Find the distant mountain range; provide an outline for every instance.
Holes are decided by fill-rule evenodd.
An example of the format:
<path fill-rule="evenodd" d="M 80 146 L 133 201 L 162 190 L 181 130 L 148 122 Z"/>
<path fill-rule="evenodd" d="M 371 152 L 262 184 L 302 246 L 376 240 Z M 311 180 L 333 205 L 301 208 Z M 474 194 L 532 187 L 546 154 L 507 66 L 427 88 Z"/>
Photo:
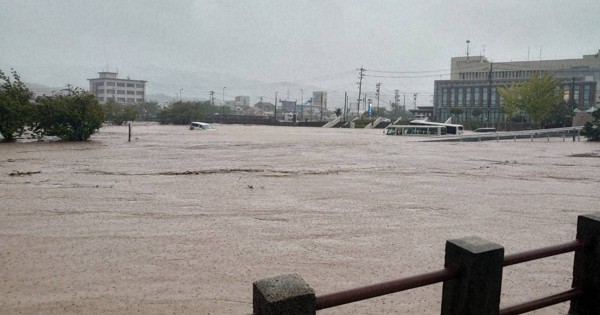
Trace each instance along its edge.
<path fill-rule="evenodd" d="M 72 67 L 60 70 L 56 76 L 47 74 L 52 69 L 43 69 L 41 75 L 37 70 L 25 68 L 21 70 L 16 68 L 30 90 L 38 95 L 50 95 L 66 88 L 68 84 L 88 90 L 89 86 L 87 79 L 98 77 L 97 72 L 105 71 L 118 72 L 118 77 L 146 81 L 146 99 L 163 104 L 174 101 L 180 98 L 184 100 L 209 100 L 211 90 L 216 104 L 220 104 L 224 100 L 232 100 L 237 96 L 249 96 L 252 104 L 262 101 L 274 103 L 276 91 L 278 100 L 307 101 L 312 95 L 312 91 L 324 91 L 322 87 L 285 82 L 274 83 L 255 80 L 249 80 L 230 75 L 205 71 L 179 70 L 165 69 L 155 66 L 133 67 L 124 71 L 120 69 L 94 69 L 87 67 Z M 329 91 L 328 90 L 328 107 L 338 107 L 343 106 L 343 92 Z"/>

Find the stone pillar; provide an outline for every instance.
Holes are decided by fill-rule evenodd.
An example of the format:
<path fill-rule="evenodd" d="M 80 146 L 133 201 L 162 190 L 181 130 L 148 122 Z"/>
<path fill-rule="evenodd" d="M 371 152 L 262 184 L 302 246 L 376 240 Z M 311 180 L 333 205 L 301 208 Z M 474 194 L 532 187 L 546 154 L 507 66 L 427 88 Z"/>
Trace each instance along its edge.
<path fill-rule="evenodd" d="M 569 314 L 576 315 L 595 315 L 600 314 L 600 213 L 594 213 L 596 214 L 582 215 L 578 217 L 577 228 L 577 239 L 584 241 L 584 247 L 576 252 L 575 250 L 573 273 L 573 282 L 572 286 L 582 290 L 582 295 L 578 296 L 571 300 Z"/>
<path fill-rule="evenodd" d="M 467 237 L 446 242 L 445 267 L 457 269 L 457 278 L 445 281 L 443 285 L 441 315 L 497 315 L 499 311 L 504 255 L 504 248 L 497 244 L 489 242 L 478 237 Z"/>
<path fill-rule="evenodd" d="M 314 291 L 302 278 L 297 275 L 284 275 L 275 277 L 263 279 L 253 283 L 253 314 L 258 315 L 281 315 L 286 314 L 293 315 L 316 314 L 316 299 Z"/>

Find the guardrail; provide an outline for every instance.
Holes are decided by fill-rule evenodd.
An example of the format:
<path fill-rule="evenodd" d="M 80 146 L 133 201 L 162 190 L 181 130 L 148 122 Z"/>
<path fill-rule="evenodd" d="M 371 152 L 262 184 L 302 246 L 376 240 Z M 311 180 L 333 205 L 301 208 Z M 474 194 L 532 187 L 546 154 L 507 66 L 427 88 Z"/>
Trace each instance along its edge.
<path fill-rule="evenodd" d="M 478 133 L 442 138 L 444 139 L 433 139 L 429 141 L 452 142 L 466 142 L 489 141 L 512 140 L 516 141 L 518 139 L 530 139 L 530 141 L 540 138 L 545 138 L 549 142 L 551 137 L 554 138 L 558 137 L 562 139 L 563 142 L 572 137 L 573 142 L 580 141 L 580 131 L 583 127 L 569 127 L 567 128 L 541 129 L 503 132 Z"/>
<path fill-rule="evenodd" d="M 570 314 L 579 315 L 600 315 L 600 213 L 578 216 L 576 240 L 565 243 L 504 256 L 504 247 L 477 237 L 470 237 L 447 241 L 445 251 L 445 265 L 443 269 L 423 274 L 320 296 L 316 296 L 313 289 L 298 275 L 286 275 L 259 280 L 253 283 L 253 310 L 256 315 L 305 314 L 314 314 L 319 310 L 437 283 L 443 282 L 441 315 L 460 315 L 464 314 L 479 315 L 489 314 L 510 315 L 520 314 L 570 300 Z M 552 295 L 501 309 L 499 309 L 503 267 L 575 251 L 572 288 Z"/>

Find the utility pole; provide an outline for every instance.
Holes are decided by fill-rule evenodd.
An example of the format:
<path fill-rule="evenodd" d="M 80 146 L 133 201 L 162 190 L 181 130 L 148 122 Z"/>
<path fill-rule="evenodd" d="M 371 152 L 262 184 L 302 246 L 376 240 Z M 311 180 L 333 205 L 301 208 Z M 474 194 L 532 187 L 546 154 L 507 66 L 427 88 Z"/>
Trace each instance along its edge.
<path fill-rule="evenodd" d="M 573 110 L 578 107 L 578 104 L 575 103 L 575 94 L 574 96 L 575 90 L 575 78 L 573 75 L 572 79 L 572 83 L 570 95 L 569 99 L 571 101 L 569 102 L 572 108 L 571 109 Z"/>
<path fill-rule="evenodd" d="M 364 75 L 364 71 L 366 71 L 367 70 L 361 67 L 362 68 L 356 70 L 359 70 L 359 91 L 358 96 L 357 111 L 357 115 L 360 115 L 360 110 L 361 92 L 362 82 Z"/>
<path fill-rule="evenodd" d="M 415 93 L 414 92 L 413 99 L 414 109 L 418 108 L 417 107 L 417 95 L 419 94 Z"/>
<path fill-rule="evenodd" d="M 182 99 L 181 97 L 183 89 L 180 89 L 179 94 L 179 101 L 183 100 Z"/>
<path fill-rule="evenodd" d="M 379 109 L 380 95 L 380 91 L 381 83 L 377 83 L 376 86 L 377 105 L 377 115 L 379 118 L 380 114 Z"/>
<path fill-rule="evenodd" d="M 300 119 L 304 119 L 303 114 L 303 110 L 304 106 L 303 101 L 303 89 L 300 89 L 301 93 L 301 112 Z"/>
<path fill-rule="evenodd" d="M 398 118 L 397 115 L 398 115 L 397 113 L 399 105 L 399 91 L 397 88 L 395 91 L 395 103 L 394 110 L 396 120 Z"/>
<path fill-rule="evenodd" d="M 214 106 L 214 91 L 210 91 L 211 105 Z"/>
<path fill-rule="evenodd" d="M 274 116 L 275 122 L 277 119 L 277 104 L 278 96 L 278 92 L 276 92 L 275 95 L 275 101 Z"/>
<path fill-rule="evenodd" d="M 490 121 L 490 113 L 492 89 L 492 80 L 493 66 L 493 62 L 491 62 L 490 65 L 489 78 L 488 91 L 487 118 L 486 125 L 487 127 Z"/>
<path fill-rule="evenodd" d="M 348 103 L 348 99 L 347 92 L 345 92 L 344 103 L 344 111 L 343 116 L 344 114 L 343 118 L 344 116 L 344 122 L 346 122 L 347 107 Z"/>
<path fill-rule="evenodd" d="M 225 99 L 225 91 L 226 87 L 224 87 L 222 88 L 223 92 L 222 107 L 222 115 L 224 115 L 225 102 L 224 97 Z"/>

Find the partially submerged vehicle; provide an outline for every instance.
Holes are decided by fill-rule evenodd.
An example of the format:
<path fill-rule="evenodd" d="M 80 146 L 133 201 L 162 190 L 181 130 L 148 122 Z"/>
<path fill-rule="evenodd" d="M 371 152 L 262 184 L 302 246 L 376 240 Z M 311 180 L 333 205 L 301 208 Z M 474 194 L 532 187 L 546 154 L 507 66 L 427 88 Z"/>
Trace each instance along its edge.
<path fill-rule="evenodd" d="M 384 134 L 388 135 L 407 136 L 442 136 L 447 134 L 447 126 L 431 125 L 390 125 L 384 129 Z"/>
<path fill-rule="evenodd" d="M 214 126 L 212 124 L 201 122 L 191 122 L 188 129 L 193 130 L 197 129 L 202 130 L 215 130 Z"/>
<path fill-rule="evenodd" d="M 462 135 L 464 131 L 464 126 L 459 124 L 452 124 L 452 118 L 450 118 L 445 122 L 444 123 L 434 122 L 429 121 L 427 117 L 423 119 L 418 119 L 410 121 L 410 125 L 416 125 L 439 126 L 445 126 L 448 134 Z"/>

